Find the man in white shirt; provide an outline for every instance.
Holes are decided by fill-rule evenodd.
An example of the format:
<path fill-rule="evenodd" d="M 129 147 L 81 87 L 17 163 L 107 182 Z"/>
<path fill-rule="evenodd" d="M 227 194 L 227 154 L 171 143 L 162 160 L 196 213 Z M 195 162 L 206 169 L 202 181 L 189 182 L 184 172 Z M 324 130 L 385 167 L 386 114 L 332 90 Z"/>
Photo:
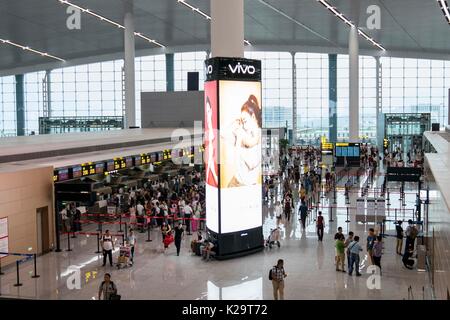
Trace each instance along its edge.
<path fill-rule="evenodd" d="M 144 213 L 145 209 L 143 205 L 139 202 L 136 207 L 137 216 L 137 220 L 139 224 L 139 226 L 140 232 L 144 232 Z"/>
<path fill-rule="evenodd" d="M 184 215 L 186 227 L 186 231 L 190 234 L 191 226 L 191 220 L 190 220 L 192 217 L 193 211 L 192 207 L 188 204 L 184 206 Z"/>

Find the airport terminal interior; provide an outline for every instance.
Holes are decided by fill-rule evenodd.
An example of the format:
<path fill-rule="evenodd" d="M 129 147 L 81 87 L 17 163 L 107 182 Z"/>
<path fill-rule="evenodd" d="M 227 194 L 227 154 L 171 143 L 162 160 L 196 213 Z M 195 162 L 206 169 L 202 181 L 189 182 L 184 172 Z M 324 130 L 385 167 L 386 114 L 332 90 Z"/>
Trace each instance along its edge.
<path fill-rule="evenodd" d="M 0 0 L 0 299 L 83 300 L 450 300 L 450 1 L 443 0 Z"/>

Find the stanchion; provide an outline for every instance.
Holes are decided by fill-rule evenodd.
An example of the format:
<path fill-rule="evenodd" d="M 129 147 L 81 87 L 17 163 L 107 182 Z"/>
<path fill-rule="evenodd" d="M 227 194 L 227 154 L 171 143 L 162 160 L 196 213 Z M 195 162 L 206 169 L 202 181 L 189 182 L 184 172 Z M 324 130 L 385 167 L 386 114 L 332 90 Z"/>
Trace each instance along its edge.
<path fill-rule="evenodd" d="M 16 262 L 16 280 L 17 280 L 16 284 L 13 285 L 16 287 L 22 286 L 22 283 L 20 283 L 19 267 L 19 263 L 20 263 L 18 259 Z"/>
<path fill-rule="evenodd" d="M 122 239 L 122 244 L 124 247 L 125 243 L 125 239 L 124 234 L 121 235 Z"/>
<path fill-rule="evenodd" d="M 128 238 L 128 225 L 126 221 L 125 223 L 125 238 L 129 239 Z"/>
<path fill-rule="evenodd" d="M 119 231 L 117 232 L 123 232 L 122 227 L 122 216 L 120 213 L 119 218 Z"/>
<path fill-rule="evenodd" d="M 151 229 L 149 228 L 147 228 L 147 237 L 148 235 L 146 242 L 151 242 L 152 241 L 151 238 Z"/>
<path fill-rule="evenodd" d="M 349 208 L 348 207 L 346 208 L 347 214 L 347 218 L 345 222 L 348 223 L 350 222 L 349 217 Z"/>
<path fill-rule="evenodd" d="M 67 236 L 68 242 L 68 249 L 65 251 L 72 251 L 72 250 L 70 246 L 70 235 L 68 232 Z"/>
<path fill-rule="evenodd" d="M 95 253 L 97 254 L 101 253 L 100 248 L 100 233 L 97 233 L 97 251 Z"/>
<path fill-rule="evenodd" d="M 333 222 L 334 221 L 333 218 L 333 208 L 331 205 L 329 208 L 330 213 L 330 217 L 329 222 Z"/>
<path fill-rule="evenodd" d="M 394 209 L 395 217 L 395 221 L 397 221 L 397 208 Z"/>
<path fill-rule="evenodd" d="M 336 186 L 334 186 L 334 193 L 333 191 L 334 195 L 334 200 L 333 204 L 337 204 L 337 197 L 336 190 Z"/>
<path fill-rule="evenodd" d="M 33 274 L 32 278 L 38 278 L 41 276 L 37 275 L 37 254 L 35 254 L 33 255 L 34 263 L 34 276 Z"/>

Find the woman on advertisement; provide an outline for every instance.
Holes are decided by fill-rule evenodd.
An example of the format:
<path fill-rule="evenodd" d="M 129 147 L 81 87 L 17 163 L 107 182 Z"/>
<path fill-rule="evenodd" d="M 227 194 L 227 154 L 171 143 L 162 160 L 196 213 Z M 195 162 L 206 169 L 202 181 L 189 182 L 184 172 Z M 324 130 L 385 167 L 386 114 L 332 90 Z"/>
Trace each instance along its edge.
<path fill-rule="evenodd" d="M 233 124 L 231 129 L 232 135 L 232 140 L 236 157 L 236 168 L 235 173 L 227 187 L 233 187 L 253 185 L 258 184 L 261 174 L 261 136 L 262 118 L 261 109 L 257 99 L 252 93 L 246 102 L 242 105 L 240 116 Z"/>

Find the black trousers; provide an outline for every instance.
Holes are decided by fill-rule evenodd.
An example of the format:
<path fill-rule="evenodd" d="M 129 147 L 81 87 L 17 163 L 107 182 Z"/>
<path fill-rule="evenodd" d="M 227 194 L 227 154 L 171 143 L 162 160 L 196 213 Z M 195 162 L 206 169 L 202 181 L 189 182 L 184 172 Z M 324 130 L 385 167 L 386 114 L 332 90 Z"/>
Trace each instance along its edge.
<path fill-rule="evenodd" d="M 323 238 L 324 229 L 323 225 L 321 226 L 317 226 L 317 232 L 318 238 L 321 242 Z"/>
<path fill-rule="evenodd" d="M 177 255 L 179 255 L 181 246 L 181 239 L 177 239 L 175 240 L 175 244 L 177 251 Z"/>
<path fill-rule="evenodd" d="M 186 230 L 189 234 L 191 231 L 191 215 L 189 214 L 185 214 L 184 216 L 186 220 L 185 221 L 186 226 Z"/>
<path fill-rule="evenodd" d="M 380 274 L 381 272 L 381 257 L 382 256 L 378 257 L 373 256 L 374 265 L 378 266 L 380 269 Z"/>
<path fill-rule="evenodd" d="M 131 246 L 131 261 L 135 260 L 134 259 L 134 253 L 135 247 L 133 246 Z"/>
<path fill-rule="evenodd" d="M 286 209 L 288 210 L 285 210 L 285 217 L 289 222 L 290 220 L 291 210 L 290 209 Z"/>
<path fill-rule="evenodd" d="M 301 219 L 301 221 L 303 229 L 307 228 L 306 227 L 306 219 L 307 217 L 306 216 L 302 216 Z"/>
<path fill-rule="evenodd" d="M 113 265 L 112 258 L 112 250 L 103 250 L 103 265 L 107 264 L 106 263 L 107 255 L 109 258 L 109 262 L 111 266 Z"/>

